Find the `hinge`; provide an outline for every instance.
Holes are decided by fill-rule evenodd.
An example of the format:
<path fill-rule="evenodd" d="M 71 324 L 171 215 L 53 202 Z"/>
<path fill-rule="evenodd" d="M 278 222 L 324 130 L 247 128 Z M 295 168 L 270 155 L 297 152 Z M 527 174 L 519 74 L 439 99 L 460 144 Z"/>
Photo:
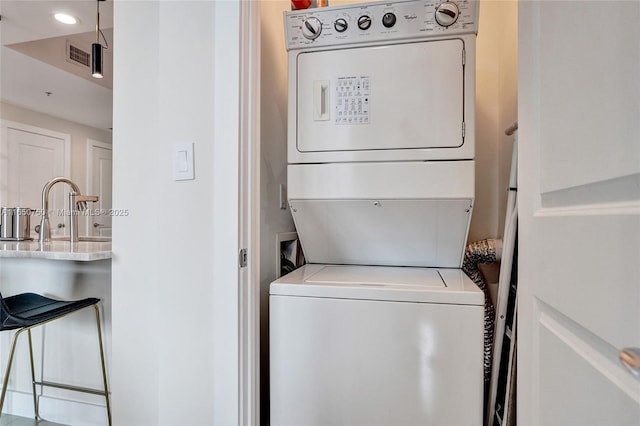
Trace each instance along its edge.
<path fill-rule="evenodd" d="M 465 123 L 463 120 L 462 125 L 462 138 L 466 137 L 465 136 Z"/>
<path fill-rule="evenodd" d="M 462 51 L 462 65 L 465 66 L 466 62 L 466 49 L 463 48 Z"/>
<path fill-rule="evenodd" d="M 246 267 L 247 265 L 247 257 L 248 257 L 246 248 L 244 248 L 240 250 L 239 255 L 239 267 L 242 268 Z"/>

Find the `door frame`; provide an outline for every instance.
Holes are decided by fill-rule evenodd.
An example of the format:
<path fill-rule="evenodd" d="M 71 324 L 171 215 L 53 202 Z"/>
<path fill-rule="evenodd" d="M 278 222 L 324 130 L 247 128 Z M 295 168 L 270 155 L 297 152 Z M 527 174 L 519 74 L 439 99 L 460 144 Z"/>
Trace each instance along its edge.
<path fill-rule="evenodd" d="M 239 345 L 238 352 L 239 380 L 238 417 L 240 425 L 258 425 L 260 421 L 260 157 L 260 80 L 261 76 L 260 59 L 261 28 L 260 23 L 260 2 L 240 2 L 240 61 L 239 102 L 239 159 L 240 163 L 239 190 L 239 247 L 246 249 L 247 257 L 246 266 L 239 266 L 239 314 Z"/>

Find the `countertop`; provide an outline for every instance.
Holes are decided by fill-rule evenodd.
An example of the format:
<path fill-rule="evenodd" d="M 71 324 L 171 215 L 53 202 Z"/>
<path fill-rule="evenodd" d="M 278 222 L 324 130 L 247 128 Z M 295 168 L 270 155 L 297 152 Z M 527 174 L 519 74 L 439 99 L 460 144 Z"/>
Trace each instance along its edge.
<path fill-rule="evenodd" d="M 86 261 L 92 261 L 106 259 L 112 258 L 111 242 L 80 241 L 73 243 L 66 241 L 55 240 L 45 243 L 41 243 L 36 240 L 31 240 L 27 241 L 0 241 L 0 258 L 33 258 L 59 260 Z"/>

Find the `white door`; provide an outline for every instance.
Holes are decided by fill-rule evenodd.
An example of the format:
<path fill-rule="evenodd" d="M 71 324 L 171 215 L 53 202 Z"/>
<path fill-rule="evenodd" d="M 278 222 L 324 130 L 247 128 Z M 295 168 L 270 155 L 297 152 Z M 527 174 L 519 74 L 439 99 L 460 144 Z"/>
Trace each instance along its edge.
<path fill-rule="evenodd" d="M 62 176 L 70 177 L 70 139 L 69 135 L 27 125 L 2 120 L 0 149 L 1 155 L 0 168 L 1 172 L 0 203 L 3 207 L 22 207 L 40 210 L 42 190 L 45 183 L 53 177 Z M 49 205 L 51 226 L 53 235 L 64 235 L 68 234 L 66 227 L 68 221 L 65 212 L 69 187 L 62 185 L 55 185 L 50 192 Z M 31 218 L 31 235 L 35 237 L 34 229 L 41 217 L 37 214 Z"/>
<path fill-rule="evenodd" d="M 519 2 L 519 205 L 520 227 L 519 242 L 518 393 L 518 425 L 640 425 L 640 377 L 634 375 L 619 362 L 619 350 L 628 347 L 640 347 L 640 25 L 640 1 L 577 2 L 535 2 Z"/>
<path fill-rule="evenodd" d="M 90 204 L 89 207 L 91 214 L 87 216 L 87 235 L 96 236 L 106 236 L 110 237 L 112 228 L 111 221 L 113 214 L 124 213 L 124 211 L 112 212 L 112 145 L 105 143 L 89 139 L 87 143 L 87 195 L 96 195 L 100 198 L 97 203 Z"/>

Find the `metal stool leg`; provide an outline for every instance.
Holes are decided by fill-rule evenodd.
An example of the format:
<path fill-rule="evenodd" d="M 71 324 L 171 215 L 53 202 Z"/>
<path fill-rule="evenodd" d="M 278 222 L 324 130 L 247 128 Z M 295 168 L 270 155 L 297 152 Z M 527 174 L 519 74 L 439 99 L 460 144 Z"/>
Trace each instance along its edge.
<path fill-rule="evenodd" d="M 36 387 L 35 370 L 34 363 L 33 350 L 31 330 L 29 327 L 28 332 L 29 351 L 30 357 L 30 363 L 32 379 L 32 391 L 33 397 L 35 418 L 36 420 L 40 418 L 39 414 L 38 399 L 37 401 Z"/>
<path fill-rule="evenodd" d="M 25 329 L 20 329 L 14 334 L 11 347 L 4 378 L 1 396 L 0 397 L 0 416 L 1 414 L 4 403 L 12 364 L 13 358 L 15 351 L 17 339 L 19 335 Z"/>
<path fill-rule="evenodd" d="M 109 426 L 113 425 L 112 424 L 112 419 L 111 414 L 110 399 L 107 381 L 107 376 L 106 369 L 104 352 L 102 339 L 101 326 L 100 315 L 98 305 L 94 305 L 96 316 L 96 320 L 98 336 L 102 369 L 104 388 L 104 394 L 106 402 L 106 406 L 108 418 L 108 422 Z"/>
<path fill-rule="evenodd" d="M 20 334 L 25 331 L 28 331 L 29 343 L 30 363 L 32 378 L 32 387 L 34 402 L 35 419 L 39 420 L 39 410 L 36 391 L 36 385 L 47 386 L 94 394 L 104 395 L 106 401 L 106 405 L 108 420 L 108 425 L 112 426 L 110 399 L 107 378 L 105 358 L 102 337 L 101 325 L 99 308 L 96 303 L 94 306 L 96 317 L 96 321 L 101 361 L 104 390 L 102 391 L 59 383 L 40 381 L 36 381 L 35 376 L 35 368 L 33 354 L 33 348 L 31 334 L 31 327 L 27 327 L 20 329 L 14 334 L 11 347 L 0 397 L 0 417 L 3 409 L 10 374 L 17 341 Z M 43 325 L 62 317 L 57 317 L 36 325 L 38 326 Z"/>

